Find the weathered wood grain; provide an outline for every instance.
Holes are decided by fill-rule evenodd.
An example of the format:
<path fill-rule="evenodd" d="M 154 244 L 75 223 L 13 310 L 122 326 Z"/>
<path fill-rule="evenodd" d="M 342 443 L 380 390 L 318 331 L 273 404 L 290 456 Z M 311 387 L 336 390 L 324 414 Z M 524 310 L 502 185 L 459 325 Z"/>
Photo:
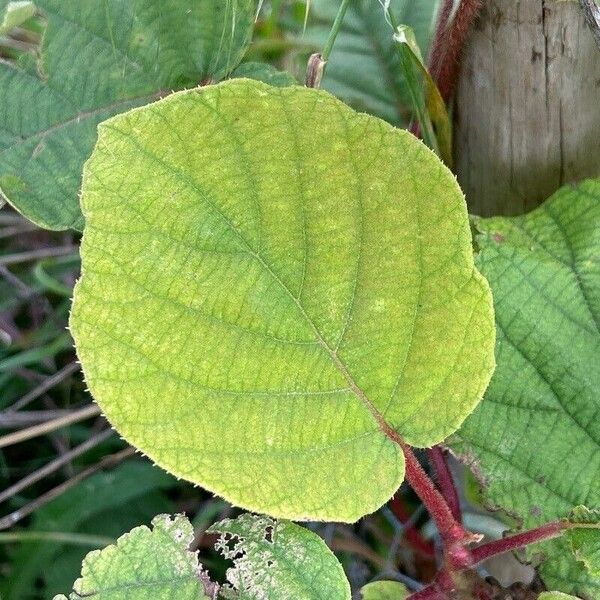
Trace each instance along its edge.
<path fill-rule="evenodd" d="M 524 213 L 538 205 L 564 183 L 600 175 L 600 53 L 578 2 L 565 0 L 485 0 L 481 14 L 466 46 L 455 104 L 455 155 L 458 178 L 467 196 L 470 212 L 483 215 Z"/>

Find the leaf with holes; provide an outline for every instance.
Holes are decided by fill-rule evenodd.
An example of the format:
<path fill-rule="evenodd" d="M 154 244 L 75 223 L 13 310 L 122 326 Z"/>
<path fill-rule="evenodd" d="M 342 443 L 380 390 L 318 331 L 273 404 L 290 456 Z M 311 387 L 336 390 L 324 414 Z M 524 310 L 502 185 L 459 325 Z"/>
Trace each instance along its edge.
<path fill-rule="evenodd" d="M 593 577 L 600 579 L 600 509 L 591 510 L 584 506 L 578 506 L 570 513 L 570 521 L 580 525 L 567 531 L 566 535 L 569 540 L 573 552 L 577 560 L 584 564 Z"/>
<path fill-rule="evenodd" d="M 492 373 L 494 332 L 489 286 L 474 267 L 465 202 L 453 176 L 429 149 L 411 135 L 368 115 L 358 114 L 327 93 L 298 86 L 278 88 L 242 79 L 179 94 L 102 123 L 96 148 L 85 169 L 82 202 L 87 224 L 82 245 L 83 275 L 76 289 L 70 325 L 91 392 L 114 426 L 129 441 L 170 472 L 200 484 L 242 507 L 284 518 L 353 521 L 383 505 L 401 483 L 405 469 L 398 436 L 418 447 L 437 443 L 456 430 L 480 399 Z"/>
<path fill-rule="evenodd" d="M 498 366 L 484 400 L 462 427 L 452 447 L 474 463 L 484 482 L 488 501 L 522 517 L 524 529 L 567 516 L 573 506 L 583 504 L 592 508 L 600 508 L 600 332 L 600 181 L 595 180 L 562 189 L 535 211 L 521 217 L 478 219 L 474 223 L 479 233 L 476 240 L 480 248 L 476 263 L 489 281 L 494 295 L 498 339 L 496 353 Z M 547 585 L 580 595 L 596 597 L 600 592 L 600 580 L 588 574 L 583 565 L 573 559 L 566 541 L 562 539 L 542 545 L 549 556 L 541 569 Z"/>
<path fill-rule="evenodd" d="M 395 124 L 407 124 L 411 117 L 411 98 L 403 77 L 392 28 L 386 20 L 383 8 L 374 0 L 354 0 L 350 4 L 333 48 L 321 86 L 343 99 L 355 108 L 381 117 Z M 397 21 L 413 28 L 419 45 L 425 55 L 427 49 L 437 4 L 436 0 L 391 0 L 390 7 Z M 310 13 L 306 30 L 297 32 L 299 39 L 305 43 L 313 43 L 315 48 L 322 49 L 328 36 L 339 7 L 339 0 L 311 0 Z"/>
<path fill-rule="evenodd" d="M 172 600 L 210 600 L 204 588 L 211 585 L 198 562 L 197 554 L 187 549 L 193 539 L 193 528 L 187 519 L 180 514 L 172 518 L 166 515 L 159 515 L 152 520 L 152 530 L 145 526 L 137 527 L 117 540 L 116 544 L 89 553 L 83 561 L 81 577 L 74 584 L 69 600 L 75 600 L 85 597 L 93 597 L 99 600 Z M 59 595 L 54 600 L 67 600 L 67 596 Z"/>
<path fill-rule="evenodd" d="M 250 600 L 289 600 L 351 600 L 350 585 L 339 562 L 321 538 L 303 527 L 287 521 L 276 521 L 270 518 L 244 514 L 236 519 L 227 519 L 212 526 L 207 532 L 222 534 L 216 546 L 224 557 L 233 561 L 233 567 L 226 572 L 230 586 L 222 588 L 221 592 L 224 597 L 243 598 Z"/>
<path fill-rule="evenodd" d="M 47 22 L 37 62 L 28 54 L 13 63 L 0 60 L 0 168 L 0 190 L 12 205 L 35 223 L 50 229 L 83 228 L 78 198 L 82 165 L 92 152 L 98 123 L 115 114 L 152 101 L 176 89 L 195 86 L 209 78 L 221 78 L 237 65 L 249 42 L 255 9 L 254 0 L 166 0 L 159 2 L 117 0 L 65 2 L 61 0 L 36 0 L 35 5 Z M 0 12 L 14 4 L 0 0 Z"/>

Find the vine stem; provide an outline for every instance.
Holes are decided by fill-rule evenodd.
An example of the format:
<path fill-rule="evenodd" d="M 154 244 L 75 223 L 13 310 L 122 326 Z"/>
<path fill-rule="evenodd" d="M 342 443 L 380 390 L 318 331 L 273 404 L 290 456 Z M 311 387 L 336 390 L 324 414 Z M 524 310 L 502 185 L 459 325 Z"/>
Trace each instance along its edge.
<path fill-rule="evenodd" d="M 327 40 L 321 54 L 323 60 L 326 61 L 329 59 L 334 44 L 349 5 L 352 0 L 342 0 Z"/>
<path fill-rule="evenodd" d="M 434 469 L 436 482 L 440 491 L 452 513 L 457 522 L 462 522 L 462 517 L 459 498 L 450 468 L 447 461 L 447 457 L 443 449 L 439 446 L 435 446 L 427 450 L 429 459 Z"/>
<path fill-rule="evenodd" d="M 495 540 L 474 548 L 471 552 L 472 557 L 475 565 L 497 555 L 516 550 L 528 545 L 560 536 L 564 531 L 573 527 L 573 524 L 567 521 L 556 521 L 541 526 L 537 528 L 505 537 L 499 540 Z"/>
<path fill-rule="evenodd" d="M 409 446 L 403 442 L 399 442 L 404 454 L 406 469 L 406 478 L 408 482 L 424 504 L 437 527 L 444 544 L 445 555 L 449 568 L 459 569 L 472 565 L 472 557 L 467 545 L 472 542 L 478 541 L 480 537 L 465 530 L 461 523 L 456 520 L 446 501 L 425 472 Z"/>
<path fill-rule="evenodd" d="M 429 70 L 445 102 L 448 103 L 452 96 L 456 86 L 459 70 L 461 53 L 470 29 L 478 14 L 482 4 L 481 0 L 460 0 L 456 6 L 456 0 L 444 0 L 440 13 L 429 58 Z"/>
<path fill-rule="evenodd" d="M 307 87 L 318 88 L 322 79 L 328 61 L 336 39 L 342 24 L 347 10 L 352 0 L 342 0 L 323 49 L 321 53 L 315 53 L 311 55 L 308 62 L 305 83 Z"/>
<path fill-rule="evenodd" d="M 582 525 L 563 520 L 549 523 L 534 529 L 522 532 L 483 544 L 471 550 L 470 555 L 472 562 L 461 569 L 454 569 L 447 567 L 439 571 L 434 581 L 425 588 L 408 596 L 407 600 L 448 600 L 449 596 L 455 589 L 455 577 L 456 571 L 466 568 L 471 568 L 488 559 L 508 552 L 517 550 L 526 546 L 558 537 L 564 533 L 564 531 Z M 482 589 L 480 595 L 486 593 Z"/>

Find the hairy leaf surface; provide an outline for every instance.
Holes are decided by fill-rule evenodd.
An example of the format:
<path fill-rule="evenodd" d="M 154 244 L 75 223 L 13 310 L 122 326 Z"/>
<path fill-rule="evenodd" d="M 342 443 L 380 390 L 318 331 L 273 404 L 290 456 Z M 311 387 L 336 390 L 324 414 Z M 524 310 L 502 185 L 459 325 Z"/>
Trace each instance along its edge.
<path fill-rule="evenodd" d="M 78 199 L 82 166 L 90 154 L 96 139 L 96 124 L 115 114 L 152 101 L 176 89 L 195 86 L 207 78 L 220 78 L 237 65 L 248 43 L 254 16 L 254 0 L 106 0 L 102 2 L 95 0 L 38 0 L 34 3 L 48 20 L 37 63 L 28 55 L 16 64 L 0 61 L 0 166 L 0 189 L 11 204 L 35 223 L 50 229 L 82 228 L 83 222 Z M 8 2 L 0 0 L 0 14 Z"/>
<path fill-rule="evenodd" d="M 152 520 L 152 530 L 145 526 L 137 527 L 117 540 L 117 544 L 89 553 L 83 561 L 81 577 L 74 584 L 69 600 L 78 600 L 84 597 L 92 597 L 101 600 L 197 600 L 209 600 L 205 592 L 196 552 L 191 552 L 187 549 L 193 539 L 193 528 L 187 519 L 180 514 L 172 518 L 167 515 L 159 515 Z M 54 600 L 67 600 L 66 596 L 58 595 Z"/>
<path fill-rule="evenodd" d="M 582 504 L 594 509 L 600 505 L 600 181 L 587 181 L 576 187 L 564 187 L 539 208 L 527 215 L 513 218 L 478 219 L 475 224 L 481 234 L 476 238 L 481 250 L 475 262 L 488 279 L 493 291 L 498 335 L 496 351 L 497 368 L 484 400 L 460 430 L 453 447 L 474 462 L 486 484 L 486 493 L 491 502 L 521 517 L 525 528 L 567 516 L 573 506 Z M 543 546 L 549 557 L 541 570 L 548 584 L 564 591 L 595 597 L 600 593 L 600 580 L 587 574 L 584 567 L 573 559 L 564 539 Z"/>
<path fill-rule="evenodd" d="M 214 525 L 207 531 L 222 534 L 216 547 L 225 557 L 233 561 L 234 566 L 227 571 L 227 578 L 231 585 L 232 597 L 253 600 L 289 600 L 351 600 L 350 586 L 340 563 L 321 538 L 305 528 L 286 521 L 278 521 L 265 517 L 244 514 L 234 520 L 228 519 Z"/>
<path fill-rule="evenodd" d="M 492 372 L 494 335 L 490 288 L 474 267 L 465 202 L 453 176 L 421 141 L 373 117 L 358 114 L 327 93 L 299 87 L 274 88 L 251 80 L 232 80 L 219 85 L 175 95 L 101 124 L 98 144 L 84 174 L 83 204 L 87 225 L 82 246 L 83 276 L 76 289 L 71 325 L 90 390 L 119 433 L 169 471 L 199 484 L 250 510 L 287 518 L 353 521 L 381 506 L 399 486 L 405 470 L 398 435 L 417 447 L 435 444 L 457 429 L 481 397 Z"/>

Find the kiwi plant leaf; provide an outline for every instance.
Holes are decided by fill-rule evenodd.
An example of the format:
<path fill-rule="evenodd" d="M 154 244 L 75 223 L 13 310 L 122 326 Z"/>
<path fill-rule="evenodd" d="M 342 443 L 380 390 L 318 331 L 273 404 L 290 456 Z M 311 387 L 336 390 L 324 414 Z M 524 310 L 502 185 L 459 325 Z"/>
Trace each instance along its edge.
<path fill-rule="evenodd" d="M 361 600 L 403 600 L 409 596 L 409 592 L 403 584 L 395 581 L 380 580 L 365 585 L 361 590 Z"/>
<path fill-rule="evenodd" d="M 496 371 L 482 403 L 466 421 L 451 445 L 470 462 L 481 477 L 488 501 L 521 518 L 524 529 L 567 516 L 574 505 L 585 505 L 596 510 L 600 505 L 600 180 L 589 180 L 578 185 L 564 187 L 532 213 L 520 217 L 476 219 L 478 254 L 476 263 L 492 286 L 497 324 Z M 600 579 L 586 572 L 584 565 L 573 558 L 565 538 L 540 546 L 548 555 L 540 570 L 548 586 L 586 597 L 599 597 Z"/>
<path fill-rule="evenodd" d="M 172 518 L 167 515 L 158 515 L 152 521 L 152 530 L 145 526 L 137 527 L 119 538 L 115 544 L 89 553 L 83 561 L 81 576 L 74 584 L 69 600 L 75 600 L 85 597 L 93 597 L 99 600 L 173 600 L 210 600 L 206 594 L 203 574 L 196 553 L 187 550 L 194 537 L 192 525 L 182 514 Z M 67 600 L 67 596 L 59 595 L 53 600 Z"/>
<path fill-rule="evenodd" d="M 259 600 L 266 598 L 272 600 L 351 600 L 350 586 L 340 563 L 321 538 L 307 529 L 288 521 L 276 521 L 268 517 L 243 514 L 236 519 L 227 519 L 209 528 L 208 532 L 222 534 L 216 546 L 224 557 L 233 561 L 233 567 L 226 572 L 232 597 Z M 224 596 L 228 589 L 224 587 L 221 592 Z"/>
<path fill-rule="evenodd" d="M 59 0 L 36 0 L 35 5 L 47 23 L 37 58 L 27 54 L 12 62 L 0 61 L 0 164 L 0 193 L 22 214 L 40 226 L 51 229 L 82 228 L 83 224 L 78 198 L 82 168 L 95 143 L 97 124 L 112 115 L 155 100 L 173 90 L 196 86 L 204 80 L 222 78 L 238 64 L 249 42 L 255 11 L 255 0 L 165 0 L 158 2 L 143 0 L 81 0 L 76 2 Z M 0 14 L 15 4 L 0 0 Z"/>
<path fill-rule="evenodd" d="M 356 109 L 374 114 L 395 124 L 407 124 L 411 116 L 411 98 L 403 76 L 391 25 L 387 22 L 383 7 L 378 5 L 376 0 L 354 0 L 350 4 L 333 48 L 321 86 L 344 100 Z M 426 53 L 437 4 L 437 0 L 391 0 L 390 8 L 398 22 L 412 27 L 422 52 Z M 311 0 L 306 30 L 297 33 L 301 41 L 314 44 L 315 48 L 322 48 L 331 28 L 339 7 L 339 0 Z"/>
<path fill-rule="evenodd" d="M 577 560 L 583 563 L 590 573 L 595 577 L 600 579 L 600 509 L 591 510 L 584 506 L 578 506 L 571 512 L 569 520 L 574 523 L 580 524 L 581 526 L 567 531 L 567 536 L 570 542 L 572 550 Z"/>
<path fill-rule="evenodd" d="M 552 591 L 550 592 L 543 592 L 538 596 L 538 600 L 581 600 L 574 596 L 560 592 L 556 591 Z"/>
<path fill-rule="evenodd" d="M 84 171 L 82 204 L 87 223 L 82 246 L 83 275 L 75 290 L 71 327 L 90 390 L 111 422 L 125 438 L 170 472 L 195 482 L 244 508 L 282 518 L 352 521 L 379 508 L 403 480 L 404 463 L 398 435 L 411 445 L 430 446 L 454 432 L 479 401 L 493 372 L 494 326 L 489 285 L 474 267 L 465 201 L 454 177 L 431 151 L 413 136 L 374 117 L 357 113 L 326 92 L 297 86 L 278 88 L 246 79 L 234 79 L 218 85 L 180 93 L 100 124 L 98 143 Z"/>

